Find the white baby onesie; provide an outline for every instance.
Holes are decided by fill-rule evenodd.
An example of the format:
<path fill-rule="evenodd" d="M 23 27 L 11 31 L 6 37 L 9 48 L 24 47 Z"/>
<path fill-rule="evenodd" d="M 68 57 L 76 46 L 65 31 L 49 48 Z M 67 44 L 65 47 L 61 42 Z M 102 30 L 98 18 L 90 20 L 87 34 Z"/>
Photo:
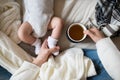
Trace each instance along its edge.
<path fill-rule="evenodd" d="M 53 0 L 23 0 L 24 2 L 25 11 L 24 18 L 24 22 L 27 21 L 30 23 L 33 29 L 33 35 L 38 38 L 41 37 L 42 37 L 46 34 L 48 25 L 51 18 L 53 14 L 53 4 L 54 6 L 53 2 L 54 4 Z"/>

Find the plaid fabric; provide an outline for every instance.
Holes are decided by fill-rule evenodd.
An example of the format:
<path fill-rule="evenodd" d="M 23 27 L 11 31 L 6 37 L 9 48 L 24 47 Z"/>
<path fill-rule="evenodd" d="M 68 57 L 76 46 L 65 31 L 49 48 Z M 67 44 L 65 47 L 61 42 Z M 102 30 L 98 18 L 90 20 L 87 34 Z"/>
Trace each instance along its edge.
<path fill-rule="evenodd" d="M 96 20 L 98 25 L 98 29 L 99 27 L 100 29 L 108 25 L 109 23 L 110 25 L 111 19 L 112 17 L 117 20 L 120 21 L 120 0 L 98 0 L 98 2 L 95 9 L 96 9 Z"/>
<path fill-rule="evenodd" d="M 108 26 L 109 23 L 110 25 L 111 19 L 112 17 L 118 21 L 120 21 L 120 0 L 98 0 L 98 2 L 95 8 L 96 10 L 96 19 L 98 26 L 99 29 L 103 29 L 101 28 Z M 119 31 L 115 33 L 117 33 L 117 35 L 120 35 Z"/>
<path fill-rule="evenodd" d="M 116 4 L 112 14 L 113 17 L 120 22 L 120 0 L 117 1 L 119 2 L 116 2 Z"/>

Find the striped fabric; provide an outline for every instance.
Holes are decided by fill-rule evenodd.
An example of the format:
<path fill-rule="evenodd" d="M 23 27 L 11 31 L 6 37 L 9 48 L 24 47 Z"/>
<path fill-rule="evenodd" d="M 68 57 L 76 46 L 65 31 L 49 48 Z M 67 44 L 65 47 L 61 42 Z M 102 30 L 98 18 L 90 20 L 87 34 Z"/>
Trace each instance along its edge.
<path fill-rule="evenodd" d="M 120 25 L 118 26 L 119 25 L 113 26 L 109 25 L 111 21 L 112 16 L 115 20 L 116 20 L 120 22 L 120 0 L 98 0 L 98 2 L 95 9 L 96 9 L 96 20 L 99 27 L 101 29 L 105 28 L 105 32 L 106 32 L 106 29 L 109 34 L 108 36 L 111 36 L 112 35 L 119 30 L 120 26 Z M 106 35 L 107 35 L 107 33 L 105 33 Z"/>

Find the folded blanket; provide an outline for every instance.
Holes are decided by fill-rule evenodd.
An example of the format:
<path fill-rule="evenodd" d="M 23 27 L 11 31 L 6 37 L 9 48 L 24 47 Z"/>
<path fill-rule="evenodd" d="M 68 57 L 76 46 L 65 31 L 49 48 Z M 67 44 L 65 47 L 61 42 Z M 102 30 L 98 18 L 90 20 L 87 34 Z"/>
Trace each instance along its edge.
<path fill-rule="evenodd" d="M 87 76 L 88 77 L 96 75 L 96 72 L 94 66 L 92 62 L 89 58 L 85 57 L 83 51 L 79 48 L 71 48 L 69 49 L 68 49 L 64 51 L 58 56 L 56 58 L 50 57 L 50 58 L 47 63 L 43 64 L 41 68 L 40 69 L 40 80 L 85 80 Z"/>
<path fill-rule="evenodd" d="M 25 61 L 20 67 L 13 75 L 10 80 L 29 80 L 27 79 L 32 80 L 86 80 L 86 77 L 94 76 L 96 74 L 94 66 L 92 62 L 89 58 L 83 56 L 83 51 L 79 48 L 72 48 L 68 49 L 64 51 L 59 55 L 55 58 L 52 56 L 47 60 L 49 61 L 45 63 L 40 67 L 39 67 L 29 62 L 27 62 Z M 24 76 L 25 75 L 27 76 Z"/>
<path fill-rule="evenodd" d="M 11 38 L 11 39 L 17 43 L 21 42 L 20 41 L 17 35 L 17 32 L 19 27 L 21 23 L 20 11 L 20 7 L 18 3 L 17 5 L 17 3 L 12 1 L 8 2 L 5 2 L 3 3 L 3 0 L 0 0 L 0 3 L 2 3 L 4 4 L 0 4 L 0 31 L 4 32 L 5 34 Z"/>

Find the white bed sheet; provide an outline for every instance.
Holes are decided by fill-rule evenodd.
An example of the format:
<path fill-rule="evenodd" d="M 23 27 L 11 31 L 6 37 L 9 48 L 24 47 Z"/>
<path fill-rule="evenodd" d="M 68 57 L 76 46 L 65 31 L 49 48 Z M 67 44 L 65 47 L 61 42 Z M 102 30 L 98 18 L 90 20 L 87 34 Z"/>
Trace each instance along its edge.
<path fill-rule="evenodd" d="M 66 31 L 68 27 L 71 23 L 78 22 L 79 22 L 85 25 L 89 24 L 89 18 L 93 18 L 94 20 L 95 16 L 95 8 L 94 8 L 96 4 L 97 0 L 89 0 L 91 1 L 87 0 L 55 0 L 54 11 L 54 15 L 60 17 L 64 20 L 64 28 L 63 28 L 61 36 L 59 41 L 58 44 L 61 48 L 61 51 L 71 47 L 77 47 L 91 49 L 95 49 L 96 47 L 95 48 L 95 44 L 87 35 L 87 38 L 83 41 L 79 43 L 73 43 L 68 40 L 66 35 Z M 113 40 L 117 47 L 120 49 L 120 45 L 119 40 L 120 42 L 120 37 L 115 37 L 117 38 L 113 38 Z M 20 45 L 24 48 L 29 52 L 29 50 L 27 50 L 25 44 L 21 43 L 25 46 Z M 22 0 L 17 0 L 21 5 Z M 46 36 L 44 37 L 46 37 L 52 32 L 48 32 Z M 95 19 L 93 22 L 96 23 Z"/>

